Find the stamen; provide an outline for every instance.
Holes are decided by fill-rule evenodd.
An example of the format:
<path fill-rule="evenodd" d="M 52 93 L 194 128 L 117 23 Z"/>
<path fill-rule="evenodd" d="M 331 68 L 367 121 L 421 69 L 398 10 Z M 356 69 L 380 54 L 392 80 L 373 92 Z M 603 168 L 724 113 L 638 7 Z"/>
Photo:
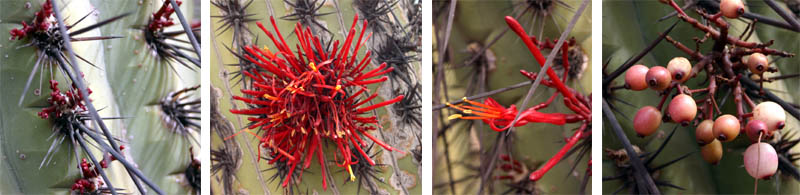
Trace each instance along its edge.
<path fill-rule="evenodd" d="M 318 72 L 318 70 L 314 63 L 312 62 L 310 62 L 309 65 L 311 67 L 314 72 Z"/>
<path fill-rule="evenodd" d="M 450 116 L 449 115 L 448 120 L 452 120 L 464 117 L 460 114 L 454 114 Z"/>
<path fill-rule="evenodd" d="M 354 175 L 352 170 L 351 165 L 348 164 L 347 169 L 350 175 L 350 179 L 351 181 L 355 181 L 356 178 L 355 175 Z"/>

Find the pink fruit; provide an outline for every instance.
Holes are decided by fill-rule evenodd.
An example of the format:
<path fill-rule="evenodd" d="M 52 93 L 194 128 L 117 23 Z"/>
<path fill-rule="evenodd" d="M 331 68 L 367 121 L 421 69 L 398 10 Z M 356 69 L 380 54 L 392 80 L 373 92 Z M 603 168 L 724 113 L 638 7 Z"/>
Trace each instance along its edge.
<path fill-rule="evenodd" d="M 705 145 L 710 143 L 716 139 L 716 137 L 714 133 L 713 132 L 713 121 L 708 119 L 703 121 L 697 126 L 696 131 L 695 133 L 697 142 L 701 145 Z"/>
<path fill-rule="evenodd" d="M 661 91 L 669 87 L 670 83 L 672 80 L 672 76 L 668 70 L 662 66 L 654 66 L 649 69 L 647 73 L 645 78 L 649 87 L 654 90 Z"/>
<path fill-rule="evenodd" d="M 748 66 L 749 70 L 755 74 L 760 74 L 764 72 L 769 66 L 769 64 L 766 56 L 760 53 L 753 53 L 747 58 L 746 65 Z"/>
<path fill-rule="evenodd" d="M 726 142 L 734 140 L 740 132 L 740 125 L 739 121 L 735 116 L 728 114 L 718 117 L 715 121 L 713 127 L 714 134 L 717 136 L 717 139 L 723 142 Z"/>
<path fill-rule="evenodd" d="M 682 125 L 683 126 L 687 126 L 695 118 L 697 111 L 697 107 L 696 103 L 692 97 L 685 94 L 681 94 L 676 96 L 670 101 L 669 105 L 668 112 L 670 116 L 673 121 Z"/>
<path fill-rule="evenodd" d="M 648 86 L 646 81 L 645 78 L 649 68 L 643 65 L 638 64 L 633 66 L 632 66 L 626 71 L 625 76 L 625 82 L 628 87 L 632 90 L 636 91 L 640 91 L 646 89 Z"/>
<path fill-rule="evenodd" d="M 768 140 L 773 136 L 772 131 L 769 131 L 766 124 L 762 121 L 758 120 L 751 120 L 746 124 L 745 128 L 745 132 L 748 137 L 753 143 L 758 142 L 760 134 L 761 133 L 763 133 L 762 140 Z"/>
<path fill-rule="evenodd" d="M 782 129 L 785 126 L 786 116 L 784 109 L 781 106 L 774 102 L 766 101 L 768 102 L 763 102 L 758 104 L 753 110 L 753 119 L 763 121 L 767 126 L 768 130 L 773 131 Z"/>
<path fill-rule="evenodd" d="M 662 116 L 661 112 L 654 107 L 650 106 L 645 106 L 638 110 L 638 111 L 634 117 L 633 123 L 634 129 L 638 135 L 643 137 L 648 136 L 652 134 L 657 130 L 660 125 L 662 120 Z"/>
<path fill-rule="evenodd" d="M 737 18 L 745 12 L 743 2 L 740 0 L 721 0 L 720 3 L 720 10 L 725 17 L 730 18 Z"/>
<path fill-rule="evenodd" d="M 702 156 L 705 161 L 714 165 L 718 164 L 722 157 L 723 153 L 721 142 L 715 139 L 711 142 L 710 143 L 703 146 L 702 145 L 701 152 Z"/>
<path fill-rule="evenodd" d="M 770 145 L 762 142 L 763 143 L 756 143 L 749 146 L 744 153 L 744 164 L 747 172 L 753 177 L 757 179 L 764 179 L 768 178 L 773 175 L 776 171 L 778 166 L 778 157 L 776 152 L 774 148 Z"/>
<path fill-rule="evenodd" d="M 674 80 L 682 83 L 688 80 L 690 72 L 691 72 L 692 66 L 688 59 L 687 59 L 683 57 L 676 57 L 671 60 L 670 60 L 668 64 L 667 69 L 672 75 L 672 79 Z"/>

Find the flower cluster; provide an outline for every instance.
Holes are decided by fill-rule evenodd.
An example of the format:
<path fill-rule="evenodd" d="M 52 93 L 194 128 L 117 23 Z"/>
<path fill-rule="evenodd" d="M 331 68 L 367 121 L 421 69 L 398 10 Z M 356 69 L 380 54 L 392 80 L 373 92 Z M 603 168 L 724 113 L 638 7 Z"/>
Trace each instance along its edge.
<path fill-rule="evenodd" d="M 240 90 L 245 96 L 234 96 L 234 99 L 248 104 L 250 108 L 229 110 L 235 114 L 250 115 L 248 129 L 258 129 L 262 135 L 250 133 L 259 137 L 261 141 L 259 149 L 264 148 L 269 150 L 272 157 L 270 164 L 280 161 L 288 163 L 290 170 L 282 185 L 286 187 L 292 179 L 291 175 L 295 172 L 295 167 L 308 168 L 315 155 L 324 173 L 326 167 L 322 145 L 325 139 L 335 144 L 337 151 L 334 156 L 338 166 L 346 168 L 351 180 L 356 180 L 351 165 L 355 165 L 353 155 L 361 155 L 372 167 L 376 164 L 362 148 L 369 145 L 361 137 L 366 137 L 389 151 L 397 151 L 369 133 L 379 125 L 376 116 L 361 116 L 370 111 L 403 100 L 403 95 L 374 105 L 364 106 L 378 96 L 376 92 L 364 99 L 357 97 L 363 94 L 367 96 L 370 92 L 366 85 L 380 83 L 387 80 L 386 76 L 375 78 L 394 70 L 383 63 L 379 68 L 364 72 L 371 60 L 369 50 L 359 62 L 356 58 L 358 51 L 370 36 L 364 39 L 364 30 L 355 39 L 358 16 L 356 16 L 345 41 L 340 47 L 339 41 L 334 41 L 332 50 L 322 47 L 319 37 L 312 35 L 311 29 L 297 24 L 294 31 L 299 43 L 296 47 L 296 53 L 292 52 L 275 24 L 274 18 L 270 18 L 275 34 L 266 29 L 260 22 L 256 23 L 274 44 L 278 51 L 273 53 L 266 47 L 262 49 L 254 45 L 244 47 L 245 52 L 240 57 L 259 66 L 242 72 L 253 81 L 253 88 Z M 323 173 L 323 187 L 327 189 L 327 182 Z M 351 47 L 355 40 L 355 48 Z M 358 153 L 352 152 L 354 147 Z"/>
<path fill-rule="evenodd" d="M 453 104 L 449 103 L 445 105 L 470 115 L 455 114 L 450 116 L 449 119 L 484 120 L 494 131 L 504 131 L 513 126 L 521 126 L 531 123 L 547 123 L 557 125 L 563 125 L 567 123 L 581 123 L 580 127 L 575 131 L 573 135 L 566 139 L 567 144 L 543 165 L 529 175 L 529 180 L 537 181 L 565 156 L 568 151 L 580 140 L 587 140 L 591 134 L 590 126 L 591 120 L 591 104 L 588 98 L 564 84 L 569 71 L 564 71 L 561 79 L 552 68 L 548 67 L 546 73 L 549 79 L 543 79 L 540 84 L 548 87 L 557 89 L 558 93 L 554 93 L 547 101 L 536 105 L 521 112 L 517 111 L 516 104 L 506 108 L 491 98 L 487 98 L 484 103 L 473 101 L 465 97 L 461 100 L 469 105 Z M 523 41 L 540 66 L 544 66 L 545 59 L 539 48 L 554 50 L 551 52 L 561 52 L 562 62 L 565 70 L 569 70 L 568 47 L 575 44 L 575 40 L 570 40 L 559 48 L 548 39 L 538 42 L 535 37 L 527 34 L 516 19 L 506 15 L 505 20 L 511 30 L 515 32 Z M 564 96 L 563 104 L 573 112 L 573 114 L 559 113 L 545 113 L 537 111 L 549 106 L 559 94 Z M 536 80 L 538 74 L 520 70 L 521 74 L 532 80 Z M 497 126 L 506 126 L 501 128 Z"/>
<path fill-rule="evenodd" d="M 101 168 L 106 169 L 109 163 L 117 159 L 112 156 L 108 155 L 103 159 L 99 163 L 101 167 L 97 167 L 88 162 L 86 158 L 83 158 L 80 164 L 81 174 L 82 172 L 82 178 L 76 179 L 71 187 L 71 191 L 77 192 L 82 194 L 87 193 L 97 192 L 99 190 L 103 190 L 101 187 L 105 185 L 102 178 L 100 178 L 99 171 L 98 169 Z M 125 148 L 122 144 L 120 147 L 120 151 L 124 150 Z"/>
<path fill-rule="evenodd" d="M 51 96 L 48 100 L 50 106 L 42 109 L 42 111 L 38 113 L 38 116 L 44 119 L 46 119 L 52 116 L 59 118 L 64 114 L 68 112 L 75 112 L 76 109 L 87 110 L 84 103 L 86 99 L 85 97 L 82 97 L 74 85 L 72 89 L 62 93 L 58 87 L 58 82 L 54 80 L 50 80 Z M 87 88 L 87 91 L 89 95 L 92 93 L 91 89 Z"/>
<path fill-rule="evenodd" d="M 172 0 L 166 0 L 162 5 L 162 6 L 157 12 L 152 14 L 152 18 L 148 26 L 148 30 L 155 31 L 173 25 L 174 23 L 172 20 L 171 16 L 175 11 L 170 2 Z M 180 0 L 175 0 L 179 7 L 183 2 Z"/>
<path fill-rule="evenodd" d="M 9 32 L 11 36 L 9 39 L 10 40 L 16 39 L 19 40 L 25 37 L 30 33 L 38 31 L 46 31 L 50 28 L 52 21 L 50 18 L 53 16 L 53 8 L 51 0 L 47 0 L 42 6 L 41 10 L 35 13 L 35 18 L 31 25 L 29 25 L 24 21 L 22 21 L 23 28 L 21 29 L 14 28 Z"/>

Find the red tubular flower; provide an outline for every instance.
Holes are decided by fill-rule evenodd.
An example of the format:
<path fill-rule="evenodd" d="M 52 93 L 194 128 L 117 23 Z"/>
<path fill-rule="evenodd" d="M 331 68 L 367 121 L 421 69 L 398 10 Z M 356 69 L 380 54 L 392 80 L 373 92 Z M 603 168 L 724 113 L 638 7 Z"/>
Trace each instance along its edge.
<path fill-rule="evenodd" d="M 560 49 L 563 64 L 565 68 L 563 79 L 558 77 L 551 67 L 545 71 L 549 79 L 542 79 L 540 84 L 559 90 L 546 101 L 519 112 L 514 104 L 506 108 L 489 97 L 482 103 L 463 98 L 463 103 L 472 105 L 454 105 L 446 102 L 446 105 L 471 116 L 464 116 L 460 114 L 450 115 L 450 119 L 484 120 L 494 131 L 503 131 L 513 126 L 521 126 L 531 123 L 547 123 L 558 125 L 581 122 L 581 125 L 570 138 L 566 139 L 567 144 L 562 147 L 557 154 L 552 157 L 542 166 L 530 174 L 529 179 L 534 181 L 538 180 L 563 158 L 570 149 L 580 140 L 588 138 L 591 134 L 589 127 L 591 120 L 591 107 L 588 99 L 565 85 L 566 78 L 569 65 L 568 56 L 568 45 L 574 45 L 574 40 L 558 48 L 549 40 L 541 42 L 535 42 L 535 37 L 529 36 L 514 18 L 508 16 L 504 17 L 508 25 L 523 41 L 541 67 L 546 61 L 539 48 L 553 49 L 557 53 Z M 554 101 L 558 93 L 563 95 L 563 104 L 575 113 L 574 114 L 556 113 L 542 113 L 537 110 L 547 107 Z M 532 80 L 536 80 L 537 74 L 520 69 L 520 73 Z M 516 123 L 511 124 L 516 118 L 520 118 Z M 501 128 L 497 126 L 506 126 Z"/>
<path fill-rule="evenodd" d="M 315 154 L 323 172 L 325 172 L 324 154 L 322 140 L 326 139 L 335 144 L 337 151 L 334 156 L 338 166 L 345 168 L 350 175 L 351 181 L 355 179 L 350 165 L 357 163 L 352 161 L 354 155 L 362 155 L 372 166 L 376 163 L 361 149 L 367 145 L 360 136 L 365 136 L 388 151 L 396 150 L 367 132 L 379 125 L 376 116 L 366 117 L 360 115 L 373 110 L 402 100 L 402 95 L 386 101 L 372 105 L 364 105 L 378 96 L 375 92 L 364 100 L 356 97 L 370 91 L 365 85 L 384 82 L 388 77 L 378 77 L 394 70 L 383 63 L 379 68 L 364 72 L 370 60 L 369 51 L 360 61 L 356 61 L 356 55 L 365 41 L 363 29 L 356 38 L 356 25 L 358 21 L 357 15 L 341 48 L 338 41 L 334 41 L 332 52 L 323 48 L 319 38 L 311 33 L 310 28 L 304 28 L 298 23 L 294 30 L 299 43 L 295 54 L 287 44 L 277 27 L 274 18 L 270 18 L 274 30 L 274 34 L 259 22 L 256 23 L 277 48 L 276 52 L 255 46 L 245 46 L 242 58 L 260 67 L 243 71 L 244 75 L 253 80 L 253 88 L 240 90 L 245 95 L 232 97 L 251 106 L 246 109 L 233 109 L 229 111 L 235 114 L 249 115 L 250 125 L 244 130 L 260 138 L 261 142 L 259 149 L 268 148 L 272 157 L 270 164 L 280 161 L 289 163 L 289 173 L 282 185 L 287 187 L 298 164 L 303 170 L 309 167 Z M 247 129 L 257 129 L 262 133 L 258 136 Z M 327 189 L 327 180 L 323 173 L 323 188 Z M 351 44 L 356 43 L 351 55 Z"/>
<path fill-rule="evenodd" d="M 543 80 L 542 84 L 546 86 L 556 88 L 564 97 L 564 104 L 574 112 L 579 115 L 578 119 L 584 123 L 575 132 L 571 137 L 566 140 L 567 144 L 561 148 L 558 153 L 548 160 L 544 165 L 540 167 L 529 176 L 529 180 L 537 181 L 545 174 L 556 164 L 561 161 L 565 154 L 581 139 L 588 138 L 592 131 L 586 131 L 591 120 L 591 110 L 589 105 L 578 99 L 572 89 L 566 86 L 563 82 L 555 73 L 552 68 L 548 68 L 546 73 L 550 80 L 546 82 Z M 523 41 L 540 66 L 544 66 L 545 60 L 538 47 L 531 40 L 520 24 L 512 17 L 506 15 L 505 19 L 508 25 Z M 561 47 L 563 60 L 566 68 L 570 65 L 566 57 L 567 51 L 565 47 Z M 521 70 L 522 74 L 534 80 L 536 74 Z M 554 96 L 547 102 L 543 104 L 545 106 L 551 102 Z M 534 106 L 534 108 L 540 106 Z"/>
<path fill-rule="evenodd" d="M 487 98 L 484 103 L 469 100 L 464 97 L 463 101 L 475 106 L 465 105 L 455 105 L 447 103 L 446 105 L 461 111 L 466 114 L 473 114 L 478 116 L 464 116 L 460 114 L 451 115 L 449 118 L 453 119 L 457 118 L 474 120 L 475 119 L 483 120 L 485 123 L 489 124 L 492 129 L 496 131 L 503 131 L 510 128 L 510 124 L 514 119 L 518 112 L 516 105 L 512 105 L 508 108 L 506 108 L 491 98 Z M 532 122 L 533 123 L 548 123 L 556 125 L 563 125 L 569 122 L 571 123 L 579 121 L 582 119 L 579 115 L 558 113 L 543 113 L 538 111 L 539 107 L 532 107 L 522 112 L 519 121 L 513 125 L 516 126 L 522 126 Z M 502 128 L 497 126 L 506 126 Z"/>

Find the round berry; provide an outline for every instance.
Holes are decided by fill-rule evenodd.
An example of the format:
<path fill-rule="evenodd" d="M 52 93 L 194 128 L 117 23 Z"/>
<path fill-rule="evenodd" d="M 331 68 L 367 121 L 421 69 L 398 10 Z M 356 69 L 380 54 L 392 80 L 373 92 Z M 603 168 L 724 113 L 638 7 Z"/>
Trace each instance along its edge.
<path fill-rule="evenodd" d="M 625 82 L 629 89 L 636 91 L 640 91 L 646 89 L 648 86 L 645 77 L 649 69 L 648 67 L 640 64 L 639 64 L 632 66 L 626 71 L 625 76 Z"/>
<path fill-rule="evenodd" d="M 650 106 L 645 106 L 638 111 L 634 117 L 633 124 L 635 130 L 638 135 L 642 137 L 651 135 L 657 130 L 661 123 L 662 119 L 662 115 L 660 111 L 654 107 Z"/>
<path fill-rule="evenodd" d="M 752 177 L 759 179 L 766 179 L 773 175 L 776 171 L 778 166 L 778 157 L 776 152 L 774 148 L 770 145 L 762 142 L 763 143 L 756 143 L 749 146 L 744 153 L 744 164 L 747 171 Z"/>
<path fill-rule="evenodd" d="M 747 59 L 746 64 L 751 72 L 755 74 L 760 74 L 767 70 L 769 66 L 768 60 L 766 56 L 760 53 L 752 53 Z"/>
<path fill-rule="evenodd" d="M 745 12 L 743 2 L 740 0 L 721 0 L 720 3 L 720 10 L 725 17 L 730 18 L 737 18 Z"/>
<path fill-rule="evenodd" d="M 682 126 L 686 126 L 695 118 L 697 111 L 697 106 L 695 100 L 690 96 L 685 94 L 681 94 L 674 97 L 669 104 L 668 112 L 670 116 L 673 121 L 682 125 Z"/>
<path fill-rule="evenodd" d="M 769 131 L 773 131 L 782 129 L 785 126 L 786 116 L 784 109 L 779 105 L 774 102 L 769 101 L 763 102 L 758 104 L 753 110 L 753 119 L 762 121 L 766 124 Z"/>
<path fill-rule="evenodd" d="M 718 117 L 715 121 L 713 127 L 713 131 L 717 138 L 718 139 L 723 142 L 726 142 L 734 140 L 740 132 L 740 125 L 739 121 L 735 116 L 728 114 Z"/>
<path fill-rule="evenodd" d="M 650 68 L 647 73 L 645 78 L 648 85 L 651 89 L 659 91 L 663 90 L 669 87 L 671 80 L 672 82 L 672 77 L 669 71 L 665 68 L 661 66 L 655 66 L 651 68 Z"/>
<path fill-rule="evenodd" d="M 709 163 L 714 165 L 718 164 L 722 157 L 723 151 L 722 147 L 721 142 L 716 139 L 709 143 L 701 147 L 701 152 L 703 159 Z"/>
<path fill-rule="evenodd" d="M 767 124 L 762 121 L 758 120 L 751 120 L 746 124 L 745 128 L 745 132 L 749 139 L 754 143 L 759 141 L 759 136 L 761 136 L 762 141 L 763 140 L 770 140 L 773 134 L 772 131 L 768 131 Z"/>
<path fill-rule="evenodd" d="M 705 145 L 710 143 L 716 139 L 716 137 L 714 133 L 713 132 L 713 121 L 708 119 L 703 121 L 697 126 L 695 133 L 697 142 L 701 145 Z"/>
<path fill-rule="evenodd" d="M 671 60 L 670 60 L 668 64 L 667 69 L 672 75 L 672 79 L 674 80 L 682 83 L 688 80 L 690 72 L 691 72 L 692 66 L 688 59 L 687 59 L 683 57 L 676 57 Z"/>

